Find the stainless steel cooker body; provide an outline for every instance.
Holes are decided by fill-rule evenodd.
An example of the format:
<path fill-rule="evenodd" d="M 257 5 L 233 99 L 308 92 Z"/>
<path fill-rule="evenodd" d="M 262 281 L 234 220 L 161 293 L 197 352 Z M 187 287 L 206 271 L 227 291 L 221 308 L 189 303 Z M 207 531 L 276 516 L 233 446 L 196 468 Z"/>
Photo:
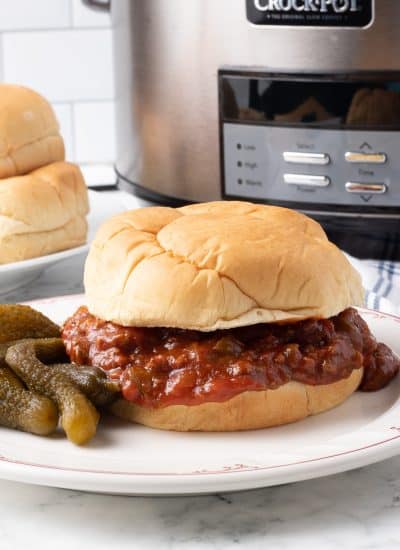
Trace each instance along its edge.
<path fill-rule="evenodd" d="M 116 167 L 121 178 L 161 196 L 192 201 L 221 199 L 221 161 L 219 137 L 219 101 L 218 70 L 228 68 L 270 72 L 338 74 L 378 71 L 400 71 L 400 0 L 376 0 L 372 22 L 365 28 L 274 27 L 253 25 L 246 17 L 246 0 L 120 0 L 112 2 L 116 72 L 117 158 Z"/>

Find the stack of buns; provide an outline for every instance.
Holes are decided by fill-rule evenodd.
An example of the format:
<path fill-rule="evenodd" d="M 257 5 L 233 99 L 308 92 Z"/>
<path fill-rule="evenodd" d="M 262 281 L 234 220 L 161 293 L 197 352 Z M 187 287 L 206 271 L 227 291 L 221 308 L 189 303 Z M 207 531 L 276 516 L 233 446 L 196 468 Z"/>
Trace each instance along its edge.
<path fill-rule="evenodd" d="M 64 141 L 59 131 L 59 125 L 51 106 L 41 95 L 27 88 L 15 85 L 0 84 L 0 265 L 37 257 L 79 246 L 86 242 L 87 230 L 86 216 L 89 210 L 87 190 L 82 174 L 78 166 L 65 161 Z"/>

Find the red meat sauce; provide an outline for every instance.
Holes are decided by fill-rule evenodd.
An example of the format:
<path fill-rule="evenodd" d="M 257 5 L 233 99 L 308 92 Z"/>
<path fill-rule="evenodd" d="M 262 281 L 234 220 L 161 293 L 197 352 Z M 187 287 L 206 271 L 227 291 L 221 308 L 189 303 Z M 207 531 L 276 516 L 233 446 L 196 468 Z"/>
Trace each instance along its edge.
<path fill-rule="evenodd" d="M 385 344 L 377 343 L 366 324 L 355 309 L 349 308 L 337 316 L 323 320 L 312 319 L 288 324 L 263 324 L 205 333 L 197 331 L 165 328 L 148 328 L 124 327 L 97 318 L 89 313 L 86 307 L 81 307 L 64 325 L 62 334 L 70 360 L 76 364 L 98 366 L 107 372 L 110 378 L 120 380 L 123 395 L 126 399 L 147 407 L 160 407 L 179 404 L 196 405 L 209 401 L 220 402 L 227 400 L 244 391 L 274 389 L 290 381 L 313 385 L 328 384 L 348 377 L 354 369 L 365 368 L 360 389 L 366 391 L 378 390 L 388 384 L 399 370 L 400 361 Z"/>

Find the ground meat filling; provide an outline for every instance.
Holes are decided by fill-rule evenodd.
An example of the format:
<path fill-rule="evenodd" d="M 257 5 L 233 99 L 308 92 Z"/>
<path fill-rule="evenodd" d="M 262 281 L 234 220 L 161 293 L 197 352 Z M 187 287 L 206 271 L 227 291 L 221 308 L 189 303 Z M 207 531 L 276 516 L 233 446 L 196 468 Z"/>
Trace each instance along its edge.
<path fill-rule="evenodd" d="M 120 380 L 123 396 L 127 399 L 147 407 L 160 407 L 177 404 L 196 405 L 210 401 L 225 401 L 244 391 L 274 389 L 292 380 L 311 385 L 329 384 L 348 377 L 354 369 L 365 368 L 360 390 L 375 391 L 386 386 L 399 371 L 400 361 L 386 345 L 377 343 L 366 324 L 355 309 L 349 308 L 337 316 L 324 320 L 312 319 L 289 324 L 262 324 L 207 333 L 197 331 L 162 328 L 130 328 L 103 321 L 90 314 L 86 307 L 81 307 L 64 325 L 62 334 L 70 360 L 79 365 L 90 364 L 104 369 L 111 378 Z"/>

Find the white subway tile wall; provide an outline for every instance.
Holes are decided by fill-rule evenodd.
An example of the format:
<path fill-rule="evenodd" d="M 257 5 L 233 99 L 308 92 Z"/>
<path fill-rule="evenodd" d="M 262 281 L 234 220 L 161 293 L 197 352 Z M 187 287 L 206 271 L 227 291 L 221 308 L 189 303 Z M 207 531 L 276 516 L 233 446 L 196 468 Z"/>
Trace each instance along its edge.
<path fill-rule="evenodd" d="M 108 28 L 110 25 L 110 18 L 109 14 L 105 11 L 93 10 L 88 9 L 83 3 L 82 0 L 72 0 L 72 15 L 73 25 L 76 27 L 90 27 L 101 28 L 99 27 Z"/>
<path fill-rule="evenodd" d="M 2 31 L 22 31 L 36 29 L 66 28 L 70 26 L 71 16 L 71 6 L 69 0 L 1 0 L 0 5 L 0 27 Z"/>
<path fill-rule="evenodd" d="M 109 13 L 89 9 L 79 0 L 0 0 L 0 77 L 3 82 L 16 83 L 31 87 L 44 95 L 53 104 L 65 141 L 67 159 L 81 165 L 89 185 L 114 183 L 113 165 L 115 157 L 114 102 L 111 25 Z"/>
<path fill-rule="evenodd" d="M 74 140 L 77 158 L 86 163 L 92 163 L 99 159 L 105 162 L 112 163 L 115 155 L 114 145 L 115 141 L 112 137 L 114 134 L 114 106 L 112 101 L 106 102 L 100 101 L 96 103 L 91 102 L 75 103 L 73 107 L 74 133 Z"/>

